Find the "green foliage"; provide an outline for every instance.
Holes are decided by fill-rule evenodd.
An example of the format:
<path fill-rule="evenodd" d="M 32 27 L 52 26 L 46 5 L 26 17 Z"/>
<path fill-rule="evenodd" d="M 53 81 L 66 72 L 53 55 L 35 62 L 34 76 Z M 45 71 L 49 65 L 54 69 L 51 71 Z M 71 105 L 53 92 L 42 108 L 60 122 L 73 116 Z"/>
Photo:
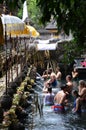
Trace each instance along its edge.
<path fill-rule="evenodd" d="M 68 62 L 67 63 L 71 62 L 74 58 L 75 57 L 80 56 L 84 51 L 85 53 L 86 43 L 86 16 L 85 11 L 86 13 L 86 0 L 49 0 L 51 1 L 47 0 L 37 0 L 37 4 L 39 8 L 40 7 L 42 13 L 41 22 L 45 24 L 45 23 L 50 21 L 52 15 L 57 22 L 58 30 L 59 30 L 63 29 L 67 35 L 68 34 L 69 34 L 70 29 L 73 35 L 74 39 L 71 43 L 64 46 L 65 51 L 64 54 L 64 62 Z"/>
<path fill-rule="evenodd" d="M 39 18 L 40 20 L 41 14 L 39 7 L 37 7 L 36 2 L 36 0 L 27 0 L 27 3 L 28 15 L 30 23 L 32 24 L 37 28 L 38 28 L 43 25 L 40 24 Z M 22 18 L 23 12 L 23 4 L 20 9 L 18 11 L 18 15 L 21 19 Z"/>
<path fill-rule="evenodd" d="M 0 4 L 3 4 L 3 0 L 0 0 Z"/>
<path fill-rule="evenodd" d="M 34 26 L 39 27 L 40 25 L 40 21 L 39 20 L 41 16 L 41 13 L 39 7 L 37 7 L 36 2 L 36 0 L 27 0 L 27 5 L 28 9 L 29 19 L 30 20 L 33 25 L 34 23 Z M 22 18 L 23 12 L 23 4 L 25 0 L 5 0 L 5 3 L 3 3 L 3 0 L 0 0 L 0 4 L 3 4 L 1 5 L 5 4 L 11 13 L 16 15 L 16 14 L 21 18 Z"/>
<path fill-rule="evenodd" d="M 62 29 L 63 28 L 67 35 L 68 33 L 69 35 L 69 30 L 71 30 L 73 34 L 77 41 L 78 45 L 82 46 L 81 45 L 81 42 L 83 46 L 86 39 L 86 13 L 85 15 L 86 9 L 86 1 L 84 0 L 49 0 L 51 1 L 45 0 L 37 0 L 37 4 L 40 8 L 42 12 L 42 15 L 41 20 L 44 24 L 45 23 L 50 20 L 51 16 L 53 15 L 55 20 L 57 21 L 58 29 Z"/>
<path fill-rule="evenodd" d="M 0 4 L 5 4 L 8 8 L 10 11 L 11 12 L 13 12 L 15 10 L 16 13 L 16 9 L 17 9 L 21 7 L 21 4 L 23 4 L 25 0 L 7 0 L 3 1 L 5 0 L 0 0 Z"/>
<path fill-rule="evenodd" d="M 64 49 L 64 54 L 63 63 L 72 63 L 75 57 L 81 56 L 79 55 L 82 53 L 83 49 L 79 47 L 78 48 L 75 40 L 73 40 L 69 42 L 68 41 L 66 45 L 65 43 L 63 47 Z"/>
<path fill-rule="evenodd" d="M 27 3 L 29 3 L 28 8 L 29 17 L 32 21 L 34 25 L 36 23 L 37 25 L 39 21 L 38 21 L 40 13 L 39 15 L 39 11 L 40 12 L 39 8 L 37 8 L 36 4 L 36 0 L 31 0 Z"/>

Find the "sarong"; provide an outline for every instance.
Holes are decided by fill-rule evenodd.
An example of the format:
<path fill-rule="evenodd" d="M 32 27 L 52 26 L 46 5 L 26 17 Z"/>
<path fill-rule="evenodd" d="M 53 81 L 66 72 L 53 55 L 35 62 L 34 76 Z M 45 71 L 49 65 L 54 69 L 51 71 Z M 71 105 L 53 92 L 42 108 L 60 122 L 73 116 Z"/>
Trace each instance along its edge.
<path fill-rule="evenodd" d="M 63 108 L 65 107 L 59 104 L 57 104 L 51 107 L 54 111 L 55 112 L 62 112 L 66 109 Z"/>

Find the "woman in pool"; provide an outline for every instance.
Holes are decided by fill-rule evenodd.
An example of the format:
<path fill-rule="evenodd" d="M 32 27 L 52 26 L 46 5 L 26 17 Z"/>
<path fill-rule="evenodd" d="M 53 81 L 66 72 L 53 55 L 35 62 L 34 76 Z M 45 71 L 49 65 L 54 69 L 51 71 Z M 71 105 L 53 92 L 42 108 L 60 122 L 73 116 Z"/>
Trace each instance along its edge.
<path fill-rule="evenodd" d="M 74 108 L 72 110 L 73 113 L 77 113 L 80 114 L 81 112 L 81 103 L 80 94 L 79 96 L 78 91 L 74 90 L 73 89 L 72 94 L 74 97 L 75 98 L 74 103 Z"/>
<path fill-rule="evenodd" d="M 45 105 L 49 106 L 54 105 L 54 93 L 52 93 L 52 88 L 50 86 L 48 89 L 48 93 L 45 95 L 44 100 L 44 105 Z"/>

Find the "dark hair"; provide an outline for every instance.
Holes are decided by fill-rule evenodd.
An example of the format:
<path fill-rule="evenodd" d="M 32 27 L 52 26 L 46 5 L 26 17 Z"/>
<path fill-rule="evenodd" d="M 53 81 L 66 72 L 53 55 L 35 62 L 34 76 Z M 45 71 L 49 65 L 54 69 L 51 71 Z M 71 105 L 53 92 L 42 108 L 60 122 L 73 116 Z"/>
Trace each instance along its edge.
<path fill-rule="evenodd" d="M 76 97 L 79 97 L 78 91 L 77 90 L 73 90 L 72 92 L 75 96 L 76 94 Z"/>
<path fill-rule="evenodd" d="M 53 73 L 52 72 L 52 68 L 49 68 L 48 73 L 49 74 Z"/>
<path fill-rule="evenodd" d="M 67 77 L 70 81 L 72 79 L 71 75 L 67 75 Z"/>
<path fill-rule="evenodd" d="M 48 92 L 52 93 L 52 87 L 49 87 L 48 90 Z"/>
<path fill-rule="evenodd" d="M 65 90 L 63 89 L 67 88 L 67 84 L 63 84 L 61 87 L 61 90 Z"/>

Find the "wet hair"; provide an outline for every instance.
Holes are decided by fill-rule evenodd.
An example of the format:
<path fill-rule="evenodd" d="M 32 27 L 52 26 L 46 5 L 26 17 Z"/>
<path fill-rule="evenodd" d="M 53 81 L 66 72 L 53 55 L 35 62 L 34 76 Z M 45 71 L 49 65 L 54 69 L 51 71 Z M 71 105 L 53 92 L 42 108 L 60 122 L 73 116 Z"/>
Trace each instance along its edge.
<path fill-rule="evenodd" d="M 53 68 L 49 68 L 48 73 L 49 74 L 51 74 L 53 70 L 51 69 Z"/>
<path fill-rule="evenodd" d="M 48 90 L 49 93 L 52 93 L 52 87 L 49 87 Z"/>
<path fill-rule="evenodd" d="M 86 82 L 84 80 L 80 80 L 79 82 L 79 86 L 80 85 L 84 87 L 86 87 Z"/>
<path fill-rule="evenodd" d="M 49 85 L 50 88 L 51 83 L 50 82 L 46 83 Z"/>
<path fill-rule="evenodd" d="M 72 79 L 71 75 L 67 75 L 66 79 L 67 77 L 70 81 Z"/>
<path fill-rule="evenodd" d="M 61 84 L 61 90 L 63 90 L 67 88 L 67 84 L 63 84 L 62 86 Z"/>
<path fill-rule="evenodd" d="M 77 96 L 75 97 L 79 97 L 78 91 L 77 90 L 73 90 L 72 93 L 73 94 Z"/>

